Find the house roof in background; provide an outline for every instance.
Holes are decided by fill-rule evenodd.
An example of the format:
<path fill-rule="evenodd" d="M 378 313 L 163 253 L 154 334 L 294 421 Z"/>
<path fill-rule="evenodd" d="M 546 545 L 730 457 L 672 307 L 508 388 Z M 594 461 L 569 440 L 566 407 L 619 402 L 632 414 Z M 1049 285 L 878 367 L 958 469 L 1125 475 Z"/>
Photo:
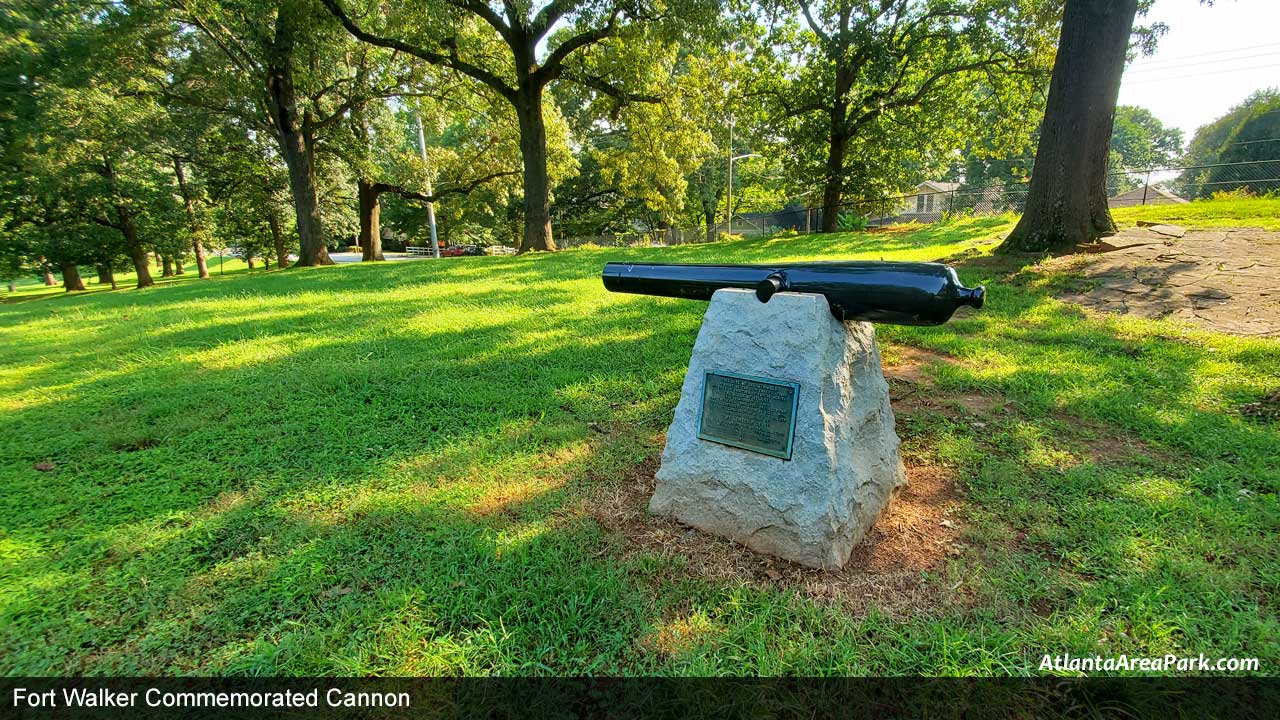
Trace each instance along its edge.
<path fill-rule="evenodd" d="M 959 188 L 961 183 L 938 181 L 924 181 L 917 186 L 917 190 L 924 188 L 930 189 L 936 192 L 950 192 Z"/>
<path fill-rule="evenodd" d="M 1169 190 L 1165 189 L 1161 187 L 1152 185 L 1146 187 L 1144 193 L 1144 187 L 1140 186 L 1114 196 L 1110 199 L 1121 199 L 1140 198 L 1145 195 L 1148 199 L 1154 197 L 1158 197 L 1176 202 L 1188 202 L 1186 199 Z"/>

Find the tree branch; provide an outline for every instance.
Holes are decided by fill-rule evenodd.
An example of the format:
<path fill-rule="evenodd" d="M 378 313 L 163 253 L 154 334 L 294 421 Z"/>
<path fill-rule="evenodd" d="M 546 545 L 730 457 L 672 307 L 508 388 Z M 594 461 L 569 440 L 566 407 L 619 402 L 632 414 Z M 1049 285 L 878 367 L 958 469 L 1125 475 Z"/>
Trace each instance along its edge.
<path fill-rule="evenodd" d="M 467 184 L 437 191 L 430 195 L 406 189 L 401 186 L 382 183 L 376 184 L 375 188 L 383 188 L 382 192 L 393 192 L 406 199 L 424 202 L 436 202 L 441 198 L 451 194 L 468 194 L 484 184 L 502 177 L 519 175 L 520 171 L 509 170 L 497 172 L 475 179 Z"/>
<path fill-rule="evenodd" d="M 187 21 L 196 27 L 221 49 L 231 62 L 243 72 L 256 72 L 261 70 L 260 66 L 255 60 L 253 54 L 247 51 L 227 28 L 219 23 L 217 25 L 223 37 L 219 36 L 200 16 L 189 8 L 186 2 L 179 0 L 171 6 L 176 10 L 183 12 Z"/>
<path fill-rule="evenodd" d="M 622 102 L 637 102 L 658 103 L 662 101 L 662 97 L 627 92 L 615 86 L 610 84 L 601 77 L 582 74 L 562 73 L 561 77 L 565 80 L 596 91 Z"/>
<path fill-rule="evenodd" d="M 161 97 L 190 107 L 197 108 L 219 115 L 237 118 L 258 129 L 270 129 L 269 123 L 264 123 L 257 113 L 209 102 L 196 97 L 176 92 L 170 87 L 156 81 L 159 90 L 153 94 Z"/>
<path fill-rule="evenodd" d="M 511 18 L 511 25 L 503 21 L 502 17 L 489 6 L 485 0 L 450 0 L 449 4 L 477 15 L 493 28 L 507 43 L 512 43 L 515 38 L 513 31 L 514 17 Z"/>
<path fill-rule="evenodd" d="M 437 52 L 396 39 L 380 36 L 366 31 L 357 25 L 335 0 L 320 0 L 330 12 L 356 38 L 374 45 L 400 51 L 433 64 L 452 68 L 489 86 L 508 100 L 514 102 L 517 91 L 496 75 L 480 67 L 460 59 L 455 49 L 449 54 Z"/>
<path fill-rule="evenodd" d="M 1002 60 L 995 58 L 989 58 L 981 61 L 951 67 L 936 72 L 921 83 L 915 92 L 900 98 L 878 104 L 861 115 L 849 127 L 858 128 L 873 120 L 886 110 L 919 105 L 937 83 L 946 77 L 965 72 L 988 68 L 992 66 L 1001 64 Z M 891 96 L 886 94 L 879 94 L 886 98 Z M 864 102 L 863 107 L 868 103 Z"/>
<path fill-rule="evenodd" d="M 96 224 L 117 230 L 122 230 L 123 228 L 122 224 L 114 223 L 107 219 L 96 215 L 92 215 L 87 218 Z"/>
<path fill-rule="evenodd" d="M 531 35 L 539 39 L 545 34 L 550 27 L 573 8 L 575 3 L 570 0 L 554 0 L 539 11 L 531 22 L 529 27 Z"/>
<path fill-rule="evenodd" d="M 770 97 L 782 107 L 782 112 L 780 118 L 799 117 L 812 112 L 829 109 L 829 105 L 821 100 L 811 98 L 802 103 L 793 103 L 786 92 L 778 88 L 769 88 L 749 91 L 740 96 L 744 99 L 759 97 Z"/>
<path fill-rule="evenodd" d="M 806 21 L 810 28 L 825 45 L 831 45 L 831 37 L 814 18 L 811 12 L 810 3 L 804 0 L 801 0 L 800 5 Z"/>
<path fill-rule="evenodd" d="M 599 42 L 615 34 L 616 30 L 616 21 L 620 11 L 616 7 L 611 13 L 603 26 L 573 36 L 558 45 L 549 55 L 546 61 L 537 73 L 544 75 L 543 82 L 559 77 L 563 69 L 563 61 L 576 50 Z"/>
<path fill-rule="evenodd" d="M 383 88 L 374 90 L 366 94 L 360 94 L 349 98 L 340 104 L 333 110 L 322 117 L 317 118 L 313 115 L 308 118 L 307 126 L 313 130 L 325 128 L 332 125 L 342 118 L 347 112 L 361 107 L 375 99 L 405 96 L 409 95 L 400 92 L 400 86 L 398 82 Z"/>

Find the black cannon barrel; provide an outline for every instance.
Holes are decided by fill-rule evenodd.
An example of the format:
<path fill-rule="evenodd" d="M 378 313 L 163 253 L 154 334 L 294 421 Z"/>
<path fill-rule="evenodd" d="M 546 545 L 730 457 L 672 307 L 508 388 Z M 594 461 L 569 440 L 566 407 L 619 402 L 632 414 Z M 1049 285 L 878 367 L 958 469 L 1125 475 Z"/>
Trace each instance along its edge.
<path fill-rule="evenodd" d="M 983 307 L 985 288 L 964 288 L 952 267 L 939 263 L 907 262 L 827 262 L 756 265 L 669 264 L 610 262 L 603 269 L 603 283 L 609 291 L 702 300 L 710 300 L 716 290 L 727 288 L 754 289 L 761 302 L 767 302 L 777 291 L 822 294 L 827 298 L 832 314 L 839 320 L 854 320 L 906 325 L 937 325 L 945 323 L 960 306 Z"/>

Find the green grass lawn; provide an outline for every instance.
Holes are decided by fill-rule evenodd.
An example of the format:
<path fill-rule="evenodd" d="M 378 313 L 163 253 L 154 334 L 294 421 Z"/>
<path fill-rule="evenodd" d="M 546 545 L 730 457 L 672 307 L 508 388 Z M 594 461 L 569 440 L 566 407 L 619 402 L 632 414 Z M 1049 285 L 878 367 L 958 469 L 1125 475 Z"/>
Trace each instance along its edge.
<path fill-rule="evenodd" d="M 1280 213 L 1276 209 L 1279 198 L 1273 196 L 1264 198 L 1248 197 L 1230 197 L 1208 201 L 1198 201 L 1177 205 L 1149 205 L 1124 208 L 1113 211 L 1113 215 L 1118 225 L 1124 227 L 1140 221 L 1164 222 L 1184 225 L 1188 227 L 1254 227 L 1272 231 L 1280 231 Z"/>
<path fill-rule="evenodd" d="M 1159 322 L 1094 316 L 1050 297 L 1060 278 L 984 257 L 1013 219 L 965 219 L 911 230 L 647 249 L 615 249 L 291 270 L 0 305 L 0 671 L 9 674 L 879 674 L 1036 674 L 1042 654 L 1259 656 L 1263 673 L 1274 673 L 1280 654 L 1276 593 L 1280 583 L 1280 426 L 1240 416 L 1236 407 L 1280 386 L 1280 342 L 1216 335 Z M 747 262 L 819 259 L 936 259 L 956 256 L 966 284 L 988 283 L 988 306 L 939 328 L 879 327 L 889 363 L 919 348 L 938 354 L 923 368 L 937 402 L 904 404 L 897 417 L 908 466 L 944 469 L 957 486 L 958 549 L 917 581 L 925 602 L 902 606 L 815 595 L 783 576 L 732 578 L 699 572 L 677 541 L 663 551 L 600 524 L 590 510 L 599 494 L 625 490 L 660 452 L 705 303 L 606 293 L 598 273 L 607 260 Z M 1237 202 L 1235 225 L 1275 223 L 1280 200 Z M 1189 226 L 1217 212 L 1176 205 L 1167 216 Z M 986 399 L 974 408 L 945 401 L 963 395 Z M 1118 213 L 1122 225 L 1160 212 Z"/>
<path fill-rule="evenodd" d="M 64 293 L 61 274 L 54 273 L 55 285 L 47 287 L 40 278 L 22 278 L 15 282 L 15 292 L 9 293 L 6 286 L 0 286 L 0 302 L 19 302 Z M 220 277 L 267 271 L 257 262 L 253 271 L 249 269 L 246 262 L 238 258 L 210 255 L 206 263 L 211 275 Z M 184 274 L 161 278 L 161 269 L 153 266 L 151 270 L 153 279 L 159 285 L 185 282 L 199 279 L 194 261 L 189 261 Z M 111 291 L 110 284 L 99 284 L 94 269 L 88 266 L 80 268 L 86 293 Z M 133 288 L 136 283 L 136 273 L 131 270 L 114 273 L 118 289 Z"/>

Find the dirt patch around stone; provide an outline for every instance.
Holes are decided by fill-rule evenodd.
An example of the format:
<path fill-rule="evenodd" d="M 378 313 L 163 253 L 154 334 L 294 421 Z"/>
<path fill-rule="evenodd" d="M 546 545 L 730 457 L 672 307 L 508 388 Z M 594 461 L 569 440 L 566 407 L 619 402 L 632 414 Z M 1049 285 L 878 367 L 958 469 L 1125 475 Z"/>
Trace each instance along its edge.
<path fill-rule="evenodd" d="M 1143 460 L 1166 464 L 1185 463 L 1188 459 L 1178 456 L 1175 452 L 1154 447 L 1137 436 L 1097 422 L 1087 421 L 1064 412 L 1056 412 L 1053 417 L 1066 428 L 1060 435 L 1070 451 L 1082 460 L 1099 466 L 1128 464 Z"/>
<path fill-rule="evenodd" d="M 1238 408 L 1243 416 L 1261 421 L 1280 421 L 1280 388 L 1253 402 L 1243 403 Z"/>
<path fill-rule="evenodd" d="M 599 489 L 587 502 L 587 511 L 606 529 L 621 536 L 624 556 L 651 554 L 677 559 L 686 576 L 720 582 L 739 582 L 764 587 L 790 589 L 806 597 L 836 603 L 853 612 L 864 612 L 871 606 L 898 616 L 935 610 L 948 594 L 935 575 L 926 580 L 925 572 L 940 573 L 948 557 L 960 554 L 960 500 L 951 470 L 934 466 L 907 466 L 909 486 L 898 494 L 885 514 L 855 548 L 849 562 L 840 570 L 817 570 L 761 554 L 730 541 L 648 513 L 647 506 L 655 485 L 656 458 L 640 466 L 619 484 Z"/>
<path fill-rule="evenodd" d="M 1105 240 L 1108 251 L 1087 255 L 1071 255 L 1043 262 L 1041 271 L 1071 271 L 1082 280 L 1058 295 L 1060 299 L 1105 312 L 1179 320 L 1213 331 L 1245 336 L 1272 337 L 1280 335 L 1280 233 L 1253 229 L 1191 230 L 1180 238 L 1154 228 L 1132 228 Z"/>
<path fill-rule="evenodd" d="M 1149 457 L 1153 454 L 1146 443 L 1131 437 L 1122 435 L 1094 435 L 1075 438 L 1076 442 L 1085 458 L 1095 464 L 1101 465 L 1123 463 L 1131 461 L 1136 457 Z"/>
<path fill-rule="evenodd" d="M 863 614 L 873 607 L 896 618 L 970 607 L 982 601 L 957 580 L 948 560 L 961 555 L 980 564 L 988 560 L 984 548 L 968 547 L 963 539 L 965 506 L 953 469 L 904 454 L 909 483 L 858 545 L 843 569 L 820 571 L 758 553 L 730 541 L 648 513 L 647 506 L 654 491 L 657 457 L 640 464 L 619 482 L 598 483 L 574 512 L 585 512 L 617 539 L 612 552 L 625 557 L 655 555 L 671 559 L 681 576 L 719 583 L 744 583 L 755 587 L 793 591 L 806 598 L 838 605 L 847 612 Z M 961 417 L 977 428 L 1023 416 L 1018 408 L 1000 395 L 943 390 L 934 382 L 930 365 L 963 362 L 951 356 L 911 346 L 888 345 L 883 367 L 895 412 L 901 419 L 919 413 Z M 1054 447 L 1067 452 L 1079 463 L 1114 465 L 1151 462 L 1176 463 L 1175 453 L 1154 447 L 1129 432 L 1064 413 L 1053 414 Z M 698 642 L 708 630 L 704 617 L 675 611 L 643 643 L 656 653 L 671 653 Z M 1040 552 L 1025 545 L 1026 529 L 1010 527 L 1011 540 L 1000 549 L 1008 553 Z M 1052 608 L 1045 599 L 1032 606 L 1035 612 L 1046 614 Z M 912 440 L 908 424 L 899 424 L 899 433 L 906 443 Z"/>
<path fill-rule="evenodd" d="M 927 383 L 931 381 L 925 369 L 929 365 L 939 363 L 949 363 L 955 361 L 951 356 L 926 349 L 903 345 L 892 345 L 890 351 L 891 355 L 882 358 L 882 370 L 887 381 L 905 383 Z"/>
<path fill-rule="evenodd" d="M 986 415 L 1005 405 L 1001 400 L 992 396 L 974 392 L 967 393 L 939 391 L 935 385 L 929 367 L 940 364 L 956 364 L 960 361 L 947 354 L 911 346 L 894 345 L 883 365 L 883 372 L 890 389 L 891 404 L 896 414 L 908 414 L 922 410 L 959 409 L 969 414 Z"/>

